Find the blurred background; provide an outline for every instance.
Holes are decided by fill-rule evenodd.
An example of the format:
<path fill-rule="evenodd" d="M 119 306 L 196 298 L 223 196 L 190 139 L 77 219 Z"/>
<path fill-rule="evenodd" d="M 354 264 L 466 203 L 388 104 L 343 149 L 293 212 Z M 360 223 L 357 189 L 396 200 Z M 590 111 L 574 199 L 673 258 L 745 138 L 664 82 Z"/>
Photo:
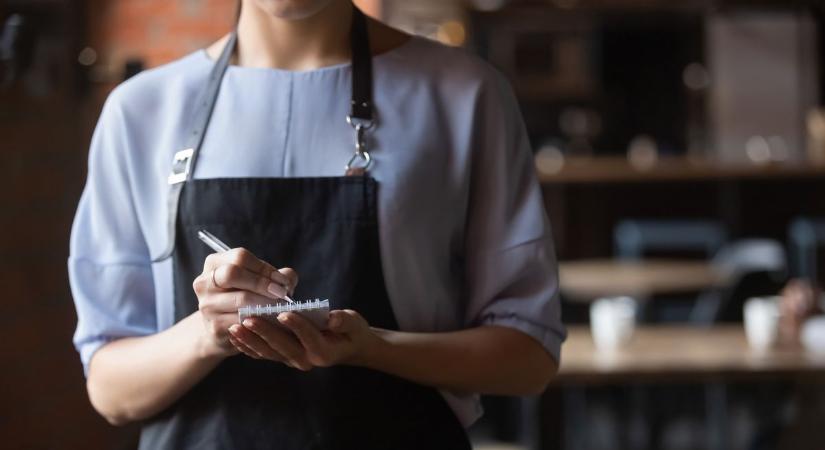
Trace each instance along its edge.
<path fill-rule="evenodd" d="M 402 29 L 475 52 L 508 76 L 521 104 L 558 249 L 564 319 L 571 329 L 558 378 L 545 394 L 531 398 L 484 398 L 488 414 L 470 431 L 478 448 L 658 449 L 825 449 L 825 327 L 820 286 L 825 276 L 825 5 L 822 1 L 757 0 L 364 0 L 356 2 L 368 13 Z M 0 303 L 0 440 L 4 448 L 130 449 L 136 445 L 136 427 L 112 428 L 96 415 L 87 401 L 79 359 L 70 342 L 76 319 L 66 276 L 70 224 L 84 183 L 89 139 L 107 93 L 126 78 L 204 47 L 229 30 L 234 14 L 234 0 L 6 0 L 0 3 L 0 147 L 4 177 L 0 178 L 0 281 L 4 298 Z"/>

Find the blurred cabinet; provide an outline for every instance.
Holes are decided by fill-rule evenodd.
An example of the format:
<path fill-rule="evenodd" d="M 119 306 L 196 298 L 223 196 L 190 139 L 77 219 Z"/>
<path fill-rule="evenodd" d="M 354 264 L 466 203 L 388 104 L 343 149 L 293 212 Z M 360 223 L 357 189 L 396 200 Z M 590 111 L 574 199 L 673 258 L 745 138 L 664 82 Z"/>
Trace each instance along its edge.
<path fill-rule="evenodd" d="M 597 5 L 593 2 L 580 2 L 568 8 L 559 7 L 567 2 L 514 2 L 499 11 L 471 13 L 472 48 L 507 75 L 518 96 L 534 149 L 550 145 L 568 154 L 583 155 L 624 154 L 630 142 L 643 135 L 652 138 L 661 153 L 683 154 L 693 145 L 690 141 L 704 123 L 703 86 L 692 89 L 683 82 L 683 72 L 694 65 L 701 73 L 703 58 L 701 12 L 657 5 L 636 9 L 620 9 L 624 4 Z"/>
<path fill-rule="evenodd" d="M 709 15 L 707 22 L 707 48 L 712 83 L 709 107 L 710 126 L 714 136 L 712 141 L 715 155 L 724 162 L 802 160 L 806 152 L 805 119 L 808 111 L 819 102 L 816 24 L 809 15 L 802 13 L 771 11 L 767 12 L 738 12 Z"/>

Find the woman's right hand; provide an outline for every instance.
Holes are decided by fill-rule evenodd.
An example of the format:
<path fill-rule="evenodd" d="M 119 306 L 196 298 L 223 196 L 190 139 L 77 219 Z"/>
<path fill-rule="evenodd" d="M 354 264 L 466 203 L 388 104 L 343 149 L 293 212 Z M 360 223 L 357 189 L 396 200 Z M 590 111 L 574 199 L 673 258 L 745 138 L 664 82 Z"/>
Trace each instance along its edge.
<path fill-rule="evenodd" d="M 293 292 L 298 280 L 297 273 L 290 268 L 277 269 L 256 257 L 253 253 L 243 248 L 236 248 L 225 252 L 210 254 L 205 261 L 203 271 L 193 282 L 193 288 L 198 298 L 200 314 L 204 325 L 201 343 L 201 355 L 207 357 L 219 356 L 224 357 L 239 353 L 229 341 L 229 326 L 238 323 L 237 310 L 243 306 L 280 302 L 286 294 Z"/>

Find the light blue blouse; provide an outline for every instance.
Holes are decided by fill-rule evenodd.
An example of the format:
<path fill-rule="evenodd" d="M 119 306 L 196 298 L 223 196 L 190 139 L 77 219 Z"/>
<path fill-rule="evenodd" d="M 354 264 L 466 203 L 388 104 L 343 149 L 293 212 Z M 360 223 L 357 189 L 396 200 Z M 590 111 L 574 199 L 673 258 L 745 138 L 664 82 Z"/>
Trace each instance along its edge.
<path fill-rule="evenodd" d="M 400 329 L 410 331 L 449 331 L 487 323 L 515 328 L 538 340 L 557 361 L 565 332 L 560 319 L 557 268 L 551 234 L 534 171 L 528 139 L 514 95 L 503 77 L 481 60 L 465 52 L 416 37 L 396 49 L 374 57 L 374 96 L 379 126 L 368 136 L 374 163 L 370 173 L 379 183 L 379 236 L 386 284 Z M 173 154 L 182 148 L 190 131 L 196 97 L 206 82 L 212 62 L 203 49 L 164 66 L 143 72 L 117 87 L 106 101 L 91 142 L 87 180 L 72 228 L 68 269 L 79 322 L 73 339 L 86 369 L 94 351 L 115 338 L 153 334 L 173 325 L 172 262 L 150 263 L 166 244 L 167 184 Z M 354 149 L 352 129 L 345 121 L 349 106 L 351 67 L 348 63 L 307 71 L 228 67 L 194 174 L 194 178 L 340 176 Z M 465 426 L 482 415 L 477 395 L 441 391 Z"/>

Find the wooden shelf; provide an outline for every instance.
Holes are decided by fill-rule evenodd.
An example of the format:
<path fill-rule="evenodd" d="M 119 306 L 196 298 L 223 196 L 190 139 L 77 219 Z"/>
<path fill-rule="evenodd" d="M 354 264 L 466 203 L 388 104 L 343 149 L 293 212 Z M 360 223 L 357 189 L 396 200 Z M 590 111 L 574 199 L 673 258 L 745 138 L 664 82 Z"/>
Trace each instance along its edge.
<path fill-rule="evenodd" d="M 591 158 L 566 158 L 562 168 L 556 173 L 551 174 L 538 171 L 538 176 L 541 183 L 546 184 L 631 183 L 692 181 L 738 179 L 774 179 L 806 177 L 810 178 L 825 177 L 825 164 L 774 164 L 758 165 L 713 163 L 709 161 L 695 161 L 680 157 L 663 158 L 650 168 L 642 169 L 632 166 L 624 157 L 595 157 Z"/>

